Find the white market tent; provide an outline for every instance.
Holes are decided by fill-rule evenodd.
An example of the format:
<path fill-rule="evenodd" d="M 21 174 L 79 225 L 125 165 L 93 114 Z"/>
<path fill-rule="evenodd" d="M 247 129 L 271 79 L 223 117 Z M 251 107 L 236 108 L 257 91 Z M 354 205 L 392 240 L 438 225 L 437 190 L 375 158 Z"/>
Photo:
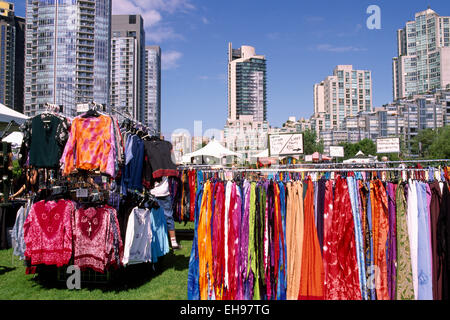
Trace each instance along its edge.
<path fill-rule="evenodd" d="M 265 158 L 269 157 L 269 154 L 268 149 L 266 149 L 257 154 L 250 156 L 253 158 Z"/>
<path fill-rule="evenodd" d="M 23 133 L 18 131 L 14 131 L 16 132 L 13 132 L 1 140 L 4 142 L 7 142 L 12 144 L 13 147 L 21 146 L 23 138 Z"/>
<path fill-rule="evenodd" d="M 232 151 L 222 146 L 219 142 L 214 139 L 213 139 L 204 147 L 194 152 L 187 154 L 183 156 L 183 160 L 185 159 L 189 159 L 193 157 L 202 156 L 220 158 L 218 159 L 228 156 L 241 156 L 240 154 Z"/>
<path fill-rule="evenodd" d="M 369 163 L 376 162 L 377 157 L 375 156 L 367 155 L 367 156 L 361 151 L 360 151 L 352 158 L 344 161 L 342 162 L 346 164 L 351 163 Z"/>
<path fill-rule="evenodd" d="M 0 122 L 3 122 L 8 123 L 13 120 L 19 124 L 21 124 L 25 122 L 28 118 L 27 116 L 8 107 L 2 104 L 0 104 Z"/>
<path fill-rule="evenodd" d="M 11 121 L 14 121 L 16 124 L 12 126 L 11 130 L 12 129 L 18 129 L 18 126 L 25 122 L 28 118 L 27 116 L 8 107 L 2 104 L 0 104 L 0 131 L 3 131 Z"/>

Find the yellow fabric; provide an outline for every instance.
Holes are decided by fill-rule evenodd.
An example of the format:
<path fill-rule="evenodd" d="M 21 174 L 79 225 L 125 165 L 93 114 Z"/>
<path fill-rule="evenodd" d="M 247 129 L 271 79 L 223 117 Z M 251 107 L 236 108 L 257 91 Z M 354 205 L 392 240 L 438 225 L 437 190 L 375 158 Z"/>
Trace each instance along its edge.
<path fill-rule="evenodd" d="M 200 296 L 201 300 L 207 300 L 208 298 L 209 289 L 214 280 L 213 275 L 212 245 L 211 240 L 211 232 L 210 228 L 212 212 L 212 205 L 211 207 L 212 196 L 211 181 L 207 181 L 204 186 L 204 190 L 202 200 L 198 228 L 198 242 L 199 264 L 199 282 Z"/>

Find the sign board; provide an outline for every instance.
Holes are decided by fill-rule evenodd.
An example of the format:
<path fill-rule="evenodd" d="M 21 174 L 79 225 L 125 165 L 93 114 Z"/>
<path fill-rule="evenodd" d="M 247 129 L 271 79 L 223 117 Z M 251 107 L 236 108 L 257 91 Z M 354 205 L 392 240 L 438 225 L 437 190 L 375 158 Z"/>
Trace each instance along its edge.
<path fill-rule="evenodd" d="M 399 153 L 400 151 L 400 139 L 398 138 L 383 138 L 381 139 L 377 139 L 377 153 Z"/>
<path fill-rule="evenodd" d="M 344 147 L 340 146 L 330 146 L 330 156 L 333 157 L 339 157 L 343 158 L 344 156 Z"/>
<path fill-rule="evenodd" d="M 284 134 L 279 134 L 269 135 L 269 157 L 277 156 L 281 156 L 296 155 L 303 154 L 303 134 L 299 133 L 288 133 Z"/>
<path fill-rule="evenodd" d="M 312 162 L 313 160 L 312 155 L 305 155 L 305 160 L 304 158 L 305 162 Z"/>
<path fill-rule="evenodd" d="M 89 109 L 89 104 L 87 103 L 85 104 L 78 104 L 76 105 L 76 109 L 77 113 L 84 113 L 88 111 Z"/>

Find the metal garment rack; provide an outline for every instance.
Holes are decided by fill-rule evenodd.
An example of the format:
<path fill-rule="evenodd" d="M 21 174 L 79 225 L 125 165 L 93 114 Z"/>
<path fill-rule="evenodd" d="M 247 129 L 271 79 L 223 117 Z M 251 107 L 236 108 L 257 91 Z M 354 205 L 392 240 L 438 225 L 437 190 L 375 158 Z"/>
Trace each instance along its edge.
<path fill-rule="evenodd" d="M 365 167 L 363 166 L 371 167 L 380 165 L 399 164 L 410 164 L 415 163 L 413 164 L 428 163 L 440 163 L 449 162 L 450 159 L 436 159 L 432 160 L 411 160 L 389 161 L 380 162 L 366 163 L 332 163 L 310 164 L 298 164 L 288 165 L 278 166 L 281 168 L 293 168 L 306 166 L 319 167 L 335 167 L 342 166 Z"/>
<path fill-rule="evenodd" d="M 230 171 L 235 172 L 334 172 L 338 171 L 343 172 L 350 172 L 355 171 L 359 172 L 374 171 L 428 171 L 430 167 L 420 168 L 410 168 L 406 167 L 406 164 L 419 163 L 443 163 L 450 162 L 450 159 L 436 159 L 432 160 L 415 160 L 395 161 L 391 161 L 368 163 L 338 163 L 306 164 L 286 165 L 276 166 L 269 168 L 254 169 L 238 167 L 239 168 L 223 167 L 218 167 L 214 168 L 214 166 L 206 165 L 178 166 L 178 170 L 186 170 L 199 169 L 205 172 Z M 405 167 L 378 167 L 381 166 L 391 165 L 395 165 L 396 164 L 405 165 Z"/>
<path fill-rule="evenodd" d="M 274 172 L 376 172 L 395 171 L 422 172 L 429 171 L 429 168 L 368 168 L 352 168 L 354 169 L 346 168 L 341 169 L 339 168 L 329 169 L 331 168 L 321 169 L 298 168 L 286 169 L 277 169 L 272 169 L 210 169 L 202 170 L 202 172 L 206 173 L 222 171 L 225 172 L 254 172 L 254 173 L 258 172 L 262 173 L 265 172 L 269 173 Z"/>
<path fill-rule="evenodd" d="M 157 129 L 151 128 L 143 124 L 142 123 L 131 118 L 131 116 L 124 113 L 112 107 L 109 109 L 127 119 L 132 122 L 140 126 L 141 126 L 151 133 L 153 135 L 157 135 L 160 133 L 155 130 Z"/>

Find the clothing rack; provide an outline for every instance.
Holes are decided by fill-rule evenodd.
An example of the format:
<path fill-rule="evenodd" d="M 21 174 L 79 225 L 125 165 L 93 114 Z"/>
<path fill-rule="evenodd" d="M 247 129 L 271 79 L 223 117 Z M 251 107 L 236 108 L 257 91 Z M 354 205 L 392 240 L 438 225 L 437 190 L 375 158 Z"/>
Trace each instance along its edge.
<path fill-rule="evenodd" d="M 112 107 L 109 109 L 114 112 L 120 115 L 130 121 L 139 126 L 140 126 L 149 132 L 153 135 L 158 135 L 159 131 L 158 133 L 155 128 L 152 128 L 147 126 L 136 120 L 131 118 L 131 116 L 124 113 Z"/>
<path fill-rule="evenodd" d="M 46 103 L 45 111 L 49 112 L 58 113 L 60 109 L 60 106 L 56 104 L 54 104 Z"/>
<path fill-rule="evenodd" d="M 353 169 L 346 168 L 342 169 L 338 168 L 332 169 L 326 168 L 328 169 L 320 169 L 298 168 L 294 168 L 288 169 L 284 168 L 262 169 L 234 169 L 230 168 L 230 169 L 224 168 L 226 169 L 207 169 L 202 171 L 206 173 L 211 172 L 223 171 L 240 172 L 269 172 L 267 173 L 274 172 L 373 172 L 396 171 L 403 171 L 418 172 L 429 171 L 429 168 L 369 168 L 351 168 Z"/>
<path fill-rule="evenodd" d="M 231 171 L 260 172 L 266 170 L 270 172 L 277 171 L 287 171 L 292 172 L 298 170 L 302 170 L 311 172 L 311 168 L 321 168 L 316 170 L 319 172 L 324 172 L 325 168 L 335 172 L 336 170 L 343 171 L 347 169 L 346 171 L 353 171 L 357 170 L 362 171 L 374 171 L 374 169 L 379 169 L 379 171 L 402 171 L 414 169 L 405 167 L 391 168 L 385 167 L 383 168 L 377 167 L 381 165 L 397 164 L 426 163 L 443 163 L 450 162 L 450 159 L 436 159 L 434 160 L 415 160 L 393 161 L 389 161 L 369 163 L 339 163 L 305 164 L 285 165 L 273 166 L 270 168 L 254 169 L 239 167 L 234 168 L 228 167 L 205 165 L 184 165 L 176 167 L 180 170 L 198 169 L 212 171 L 222 170 Z M 416 170 L 427 170 L 430 168 L 419 168 Z M 348 168 L 338 168 L 339 166 Z"/>
<path fill-rule="evenodd" d="M 278 167 L 292 167 L 311 166 L 315 167 L 338 166 L 371 166 L 375 165 L 398 164 L 402 164 L 419 163 L 417 164 L 424 163 L 438 163 L 449 162 L 450 160 L 450 159 L 437 159 L 433 160 L 411 160 L 389 161 L 384 161 L 369 163 L 332 163 L 310 164 L 299 164 L 283 165 Z"/>

